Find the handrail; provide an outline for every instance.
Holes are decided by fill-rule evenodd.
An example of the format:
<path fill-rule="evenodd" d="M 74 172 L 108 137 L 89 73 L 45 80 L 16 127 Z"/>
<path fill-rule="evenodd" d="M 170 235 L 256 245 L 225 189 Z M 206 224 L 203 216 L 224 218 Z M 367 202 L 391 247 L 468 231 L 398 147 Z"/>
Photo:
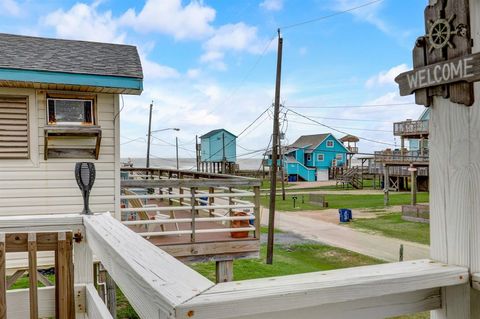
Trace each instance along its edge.
<path fill-rule="evenodd" d="M 397 263 L 375 265 L 279 277 L 215 284 L 127 228 L 109 214 L 81 215 L 67 221 L 65 228 L 69 228 L 74 220 L 81 220 L 79 227 L 85 230 L 83 237 L 74 242 L 75 284 L 76 311 L 81 315 L 87 314 L 89 318 L 111 319 L 100 299 L 90 279 L 80 275 L 92 268 L 92 255 L 96 255 L 141 319 L 178 319 L 182 318 L 205 319 L 218 319 L 255 317 L 262 318 L 291 317 L 301 319 L 317 317 L 320 312 L 325 318 L 381 318 L 442 308 L 442 288 L 456 286 L 459 290 L 470 289 L 469 268 L 449 265 L 429 260 L 419 260 Z M 37 231 L 54 227 L 62 227 L 55 216 L 31 216 L 21 219 L 20 223 Z M 28 290 L 7 291 L 7 303 L 13 308 L 12 300 L 16 301 L 20 316 L 28 317 Z M 39 289 L 39 302 L 43 302 L 39 316 L 54 317 L 54 292 L 51 287 Z M 472 288 L 479 289 L 480 274 L 472 274 Z M 14 217 L 3 218 L 11 227 L 18 223 Z M 42 220 L 42 226 L 35 225 L 35 220 Z M 4 231 L 0 224 L 0 232 Z"/>

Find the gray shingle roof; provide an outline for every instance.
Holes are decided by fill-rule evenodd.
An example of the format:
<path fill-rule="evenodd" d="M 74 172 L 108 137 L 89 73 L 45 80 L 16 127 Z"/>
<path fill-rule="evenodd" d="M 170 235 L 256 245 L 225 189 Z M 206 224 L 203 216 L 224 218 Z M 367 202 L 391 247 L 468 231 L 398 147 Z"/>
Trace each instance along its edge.
<path fill-rule="evenodd" d="M 306 135 L 304 135 L 298 138 L 293 144 L 289 145 L 289 147 L 298 148 L 308 148 L 305 153 L 309 153 L 326 139 L 330 134 L 331 133 L 325 133 L 327 134 Z"/>
<path fill-rule="evenodd" d="M 215 129 L 199 137 L 202 139 L 204 138 L 208 138 L 220 132 L 225 132 L 231 135 L 236 138 L 237 136 L 228 131 L 224 129 Z"/>
<path fill-rule="evenodd" d="M 0 68 L 5 68 L 29 70 L 59 72 L 82 74 L 104 75 L 124 77 L 143 78 L 141 63 L 136 46 L 103 43 L 45 38 L 4 34 L 0 33 Z"/>

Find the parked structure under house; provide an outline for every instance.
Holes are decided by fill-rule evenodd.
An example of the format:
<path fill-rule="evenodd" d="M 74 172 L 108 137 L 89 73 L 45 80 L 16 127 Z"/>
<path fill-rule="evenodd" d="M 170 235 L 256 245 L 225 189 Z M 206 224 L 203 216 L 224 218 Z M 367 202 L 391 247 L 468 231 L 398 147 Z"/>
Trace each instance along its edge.
<path fill-rule="evenodd" d="M 305 135 L 300 137 L 292 144 L 288 146 L 282 147 L 282 155 L 285 172 L 290 181 L 324 181 L 329 179 L 330 171 L 335 168 L 345 166 L 347 161 L 347 155 L 349 151 L 343 144 L 330 133 L 325 134 Z M 266 165 L 271 166 L 271 152 Z"/>
<path fill-rule="evenodd" d="M 408 120 L 394 123 L 393 128 L 393 135 L 400 137 L 401 144 L 399 149 L 389 149 L 374 152 L 374 159 L 369 161 L 369 173 L 387 182 L 387 187 L 392 190 L 398 191 L 408 189 L 408 184 L 412 174 L 409 169 L 416 168 L 416 180 L 419 190 L 427 191 L 429 188 L 428 182 L 429 160 L 429 143 L 428 145 L 430 109 L 426 108 L 418 120 Z"/>

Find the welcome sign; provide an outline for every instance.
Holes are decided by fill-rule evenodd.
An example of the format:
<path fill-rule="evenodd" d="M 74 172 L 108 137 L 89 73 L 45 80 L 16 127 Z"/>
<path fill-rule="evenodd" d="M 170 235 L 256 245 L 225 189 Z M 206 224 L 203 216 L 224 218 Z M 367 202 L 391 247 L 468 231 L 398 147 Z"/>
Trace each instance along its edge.
<path fill-rule="evenodd" d="M 418 90 L 431 87 L 459 82 L 475 82 L 480 80 L 480 53 L 462 57 L 438 63 L 415 69 L 411 71 L 400 74 L 395 80 L 399 85 L 400 91 L 400 95 L 404 96 L 409 95 Z"/>

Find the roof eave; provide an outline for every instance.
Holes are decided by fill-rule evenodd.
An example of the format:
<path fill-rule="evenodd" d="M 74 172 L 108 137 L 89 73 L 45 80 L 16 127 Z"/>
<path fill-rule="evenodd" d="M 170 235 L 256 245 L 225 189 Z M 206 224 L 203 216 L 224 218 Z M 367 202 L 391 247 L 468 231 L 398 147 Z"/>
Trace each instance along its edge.
<path fill-rule="evenodd" d="M 18 83 L 22 83 L 22 87 L 42 88 L 47 85 L 62 85 L 88 87 L 92 88 L 91 91 L 128 94 L 140 95 L 143 90 L 143 79 L 141 78 L 104 75 L 82 74 L 74 73 L 56 72 L 18 69 L 0 68 L 0 78 L 1 86 L 6 87 L 19 87 Z"/>

